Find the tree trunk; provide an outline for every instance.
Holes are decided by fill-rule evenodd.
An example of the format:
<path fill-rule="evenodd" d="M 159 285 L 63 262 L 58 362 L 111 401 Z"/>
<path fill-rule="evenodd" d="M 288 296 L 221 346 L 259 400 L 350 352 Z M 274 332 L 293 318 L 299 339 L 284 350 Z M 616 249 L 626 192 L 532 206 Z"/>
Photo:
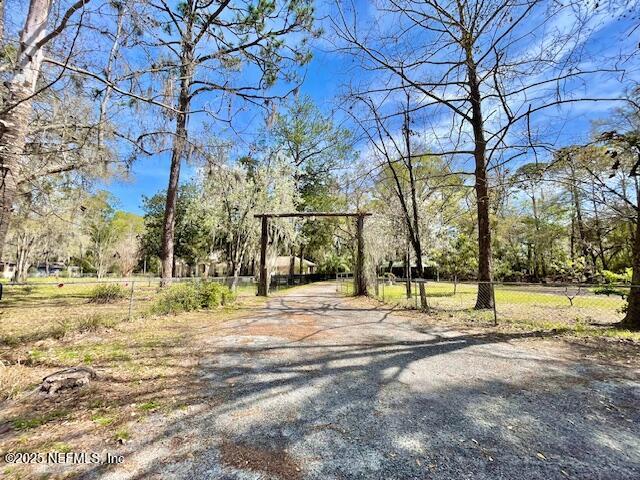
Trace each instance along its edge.
<path fill-rule="evenodd" d="M 596 241 L 598 248 L 598 257 L 600 257 L 602 269 L 604 270 L 608 270 L 608 263 L 605 255 L 605 251 L 603 241 L 602 229 L 600 219 L 597 202 L 595 196 L 595 183 L 596 182 L 592 181 L 592 202 L 594 214 Z M 595 259 L 594 261 L 594 267 L 595 265 Z"/>
<path fill-rule="evenodd" d="M 268 281 L 267 258 L 268 230 L 268 217 L 264 216 L 261 219 L 261 236 L 260 251 L 259 282 L 257 296 L 267 296 L 268 294 L 269 281 Z"/>
<path fill-rule="evenodd" d="M 466 56 L 468 75 L 468 82 L 471 105 L 471 121 L 474 137 L 475 186 L 477 209 L 479 259 L 478 264 L 478 291 L 475 309 L 487 309 L 493 307 L 492 278 L 492 258 L 491 235 L 489 208 L 489 194 L 486 159 L 486 144 L 482 112 L 480 87 L 477 76 L 476 67 L 473 57 L 473 47 L 470 41 L 466 41 Z"/>
<path fill-rule="evenodd" d="M 2 258 L 3 250 L 10 221 L 13 204 L 17 192 L 19 159 L 23 153 L 28 133 L 30 116 L 32 111 L 32 103 L 30 97 L 35 91 L 44 54 L 42 48 L 37 48 L 37 44 L 46 35 L 46 25 L 52 0 L 31 0 L 29 11 L 20 38 L 20 46 L 17 57 L 16 66 L 12 77 L 8 82 L 6 95 L 3 99 L 0 115 L 0 258 Z"/>
<path fill-rule="evenodd" d="M 232 291 L 236 291 L 239 282 L 239 278 L 242 264 L 241 262 L 237 262 L 233 271 L 233 278 L 231 286 Z"/>
<path fill-rule="evenodd" d="M 364 268 L 364 236 L 363 232 L 364 228 L 364 215 L 358 215 L 356 219 L 357 223 L 356 242 L 356 259 L 354 273 L 354 294 L 357 296 L 366 296 L 368 293 L 366 278 Z"/>
<path fill-rule="evenodd" d="M 17 239 L 16 258 L 16 269 L 14 275 L 14 281 L 18 283 L 26 282 L 29 265 L 29 261 L 28 261 L 35 238 L 29 239 L 26 234 L 20 234 Z"/>
<path fill-rule="evenodd" d="M 406 109 L 404 113 L 404 137 L 407 156 L 407 167 L 409 175 L 410 186 L 412 206 L 412 211 L 413 227 L 409 230 L 413 232 L 413 241 L 416 258 L 416 262 L 418 278 L 421 279 L 424 277 L 424 270 L 422 260 L 422 250 L 420 234 L 419 216 L 416 187 L 416 183 L 413 168 L 411 141 L 411 124 L 409 112 L 410 106 L 410 98 L 407 92 L 407 100 Z M 428 307 L 424 282 L 419 282 L 419 288 L 421 303 L 421 308 Z"/>
<path fill-rule="evenodd" d="M 166 199 L 162 241 L 162 285 L 169 284 L 174 273 L 174 256 L 175 222 L 177 199 L 181 162 L 184 155 L 187 138 L 187 125 L 191 100 L 190 89 L 194 70 L 193 57 L 192 29 L 194 20 L 187 14 L 191 20 L 187 22 L 186 30 L 181 41 L 182 52 L 180 74 L 180 92 L 178 100 L 178 111 L 172 151 L 170 173 Z"/>
<path fill-rule="evenodd" d="M 575 177 L 575 168 L 573 162 L 573 158 L 570 158 L 571 184 L 571 191 L 572 199 L 574 204 L 580 248 L 581 253 L 585 261 L 585 266 L 589 271 L 589 249 L 587 244 L 585 228 L 582 216 L 582 210 Z"/>
<path fill-rule="evenodd" d="M 636 218 L 635 237 L 633 245 L 632 276 L 632 285 L 629 292 L 627 310 L 625 317 L 619 325 L 625 328 L 636 330 L 640 330 L 640 243 L 640 206 L 636 208 Z"/>
<path fill-rule="evenodd" d="M 295 273 L 295 252 L 293 246 L 291 249 L 291 253 L 289 269 L 289 274 L 290 280 L 292 283 Z"/>
<path fill-rule="evenodd" d="M 299 271 L 300 275 L 303 275 L 304 271 L 303 273 L 304 256 L 303 258 L 304 252 L 304 247 L 301 243 L 300 248 L 300 256 L 299 254 L 300 264 Z"/>

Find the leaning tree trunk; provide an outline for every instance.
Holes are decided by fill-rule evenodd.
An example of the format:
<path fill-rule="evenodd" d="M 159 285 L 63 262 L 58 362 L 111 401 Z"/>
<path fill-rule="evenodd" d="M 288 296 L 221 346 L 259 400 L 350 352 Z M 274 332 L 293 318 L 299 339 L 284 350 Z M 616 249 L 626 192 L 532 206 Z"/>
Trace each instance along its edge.
<path fill-rule="evenodd" d="M 633 246 L 632 268 L 633 267 L 631 286 L 628 297 L 628 302 L 626 315 L 620 324 L 623 327 L 635 330 L 640 330 L 640 207 L 636 208 L 636 219 L 635 236 Z"/>
<path fill-rule="evenodd" d="M 468 83 L 471 103 L 471 121 L 474 137 L 475 185 L 477 211 L 479 256 L 478 261 L 478 291 L 475 309 L 493 308 L 492 275 L 492 259 L 491 236 L 489 209 L 489 192 L 487 175 L 486 152 L 486 144 L 482 112 L 480 87 L 477 76 L 476 67 L 472 55 L 472 47 L 469 43 L 467 50 Z"/>
<path fill-rule="evenodd" d="M 162 284 L 166 285 L 170 283 L 174 273 L 174 252 L 177 197 L 181 164 L 185 149 L 187 138 L 187 130 L 188 110 L 190 106 L 190 89 L 193 72 L 193 51 L 191 43 L 191 26 L 189 23 L 189 30 L 185 33 L 186 37 L 183 41 L 182 65 L 180 70 L 181 78 L 181 86 L 178 101 L 178 110 L 175 134 L 172 151 L 170 172 L 166 200 L 162 239 Z"/>
<path fill-rule="evenodd" d="M 32 0 L 20 39 L 20 46 L 12 78 L 8 81 L 6 95 L 2 100 L 2 109 L 0 113 L 0 258 L 2 258 L 3 250 L 10 221 L 13 203 L 17 192 L 19 158 L 23 153 L 28 133 L 29 121 L 32 109 L 31 98 L 35 90 L 43 58 L 43 50 L 38 44 L 46 34 L 46 25 L 52 0 Z"/>

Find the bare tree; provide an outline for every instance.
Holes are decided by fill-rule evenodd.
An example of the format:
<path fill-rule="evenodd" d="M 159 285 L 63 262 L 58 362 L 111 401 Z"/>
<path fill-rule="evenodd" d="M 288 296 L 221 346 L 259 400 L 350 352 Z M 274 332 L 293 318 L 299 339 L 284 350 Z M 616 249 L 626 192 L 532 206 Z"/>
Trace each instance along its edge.
<path fill-rule="evenodd" d="M 459 161 L 464 168 L 472 159 L 472 168 L 466 171 L 472 177 L 476 198 L 479 257 L 478 266 L 479 285 L 476 308 L 490 308 L 492 304 L 492 251 L 490 214 L 491 172 L 526 154 L 549 148 L 548 144 L 535 140 L 531 125 L 537 114 L 551 107 L 583 101 L 618 100 L 609 98 L 578 96 L 575 91 L 582 77 L 603 73 L 604 69 L 582 69 L 578 59 L 579 48 L 592 29 L 585 12 L 576 9 L 574 2 L 546 2 L 542 0 L 490 0 L 479 2 L 463 0 L 382 0 L 377 2 L 379 17 L 367 20 L 366 27 L 359 23 L 352 3 L 345 7 L 338 1 L 339 13 L 333 19 L 334 31 L 339 40 L 338 49 L 358 58 L 365 71 L 374 73 L 377 81 L 362 86 L 360 95 L 378 95 L 399 92 L 410 86 L 423 100 L 414 109 L 429 109 L 434 123 L 425 127 L 432 130 L 436 146 Z M 571 27 L 555 27 L 552 20 L 561 14 Z"/>
<path fill-rule="evenodd" d="M 555 180 L 567 183 L 578 192 L 584 192 L 592 195 L 592 201 L 609 210 L 630 226 L 632 258 L 632 275 L 626 314 L 620 325 L 623 327 L 636 330 L 640 329 L 640 256 L 640 184 L 638 180 L 639 172 L 634 171 L 640 163 L 640 136 L 635 129 L 624 132 L 609 131 L 602 134 L 592 144 L 567 147 L 559 151 L 556 157 L 556 165 L 568 164 L 586 173 L 585 178 L 576 182 L 576 176 L 569 175 L 567 179 L 560 177 Z M 612 168 L 602 168 L 603 159 L 608 159 Z M 593 188 L 597 185 L 597 191 Z"/>
<path fill-rule="evenodd" d="M 380 108 L 372 99 L 359 96 L 355 97 L 356 103 L 365 108 L 364 120 L 355 115 L 352 116 L 360 126 L 375 152 L 382 162 L 380 166 L 384 171 L 389 173 L 395 196 L 400 204 L 401 214 L 408 241 L 414 251 L 418 278 L 423 278 L 424 274 L 422 239 L 420 229 L 420 204 L 418 196 L 419 188 L 415 162 L 420 155 L 413 152 L 413 147 L 410 112 L 412 107 L 410 92 L 406 89 L 401 107 L 402 125 L 402 136 L 397 140 L 391 131 L 389 126 L 380 115 Z M 427 306 L 426 292 L 424 283 L 420 283 L 421 306 Z M 410 293 L 410 285 L 406 290 Z"/>

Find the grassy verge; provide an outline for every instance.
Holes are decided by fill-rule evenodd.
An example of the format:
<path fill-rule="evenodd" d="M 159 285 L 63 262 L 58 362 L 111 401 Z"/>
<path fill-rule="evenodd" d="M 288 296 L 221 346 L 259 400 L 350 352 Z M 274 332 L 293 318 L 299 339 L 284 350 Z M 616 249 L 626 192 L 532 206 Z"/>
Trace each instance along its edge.
<path fill-rule="evenodd" d="M 513 329 L 523 331 L 548 331 L 581 337 L 601 337 L 635 341 L 640 343 L 640 333 L 619 328 L 614 325 L 623 318 L 622 308 L 625 301 L 618 296 L 607 296 L 595 295 L 591 289 L 584 289 L 569 288 L 566 292 L 561 288 L 549 288 L 532 285 L 530 286 L 497 286 L 495 290 L 496 311 L 499 326 L 504 329 Z M 495 320 L 493 310 L 474 311 L 478 286 L 471 284 L 457 284 L 442 282 L 428 282 L 425 288 L 431 316 L 441 322 L 449 322 L 457 324 L 491 326 Z M 404 284 L 384 285 L 380 284 L 375 298 L 398 308 L 413 309 L 420 306 L 420 301 L 414 289 L 412 298 L 407 298 Z M 350 294 L 348 285 L 343 293 Z"/>
<path fill-rule="evenodd" d="M 216 335 L 225 321 L 245 315 L 260 300 L 248 296 L 238 305 L 206 311 L 199 311 L 167 316 L 139 316 L 130 320 L 89 312 L 102 309 L 102 305 L 84 303 L 85 317 L 94 319 L 83 323 L 73 320 L 64 335 L 47 335 L 34 338 L 27 331 L 35 320 L 23 322 L 21 331 L 17 322 L 12 324 L 13 334 L 19 341 L 0 345 L 0 451 L 25 451 L 29 452 L 114 450 L 134 435 L 136 424 L 152 416 L 164 416 L 185 410 L 191 405 L 200 402 L 205 394 L 201 390 L 196 368 L 200 360 L 212 352 L 207 341 Z M 51 397 L 31 393 L 45 376 L 63 368 L 78 365 L 91 366 L 99 377 L 88 386 L 73 393 L 64 393 Z M 1 465 L 0 478 L 28 478 L 29 466 Z M 71 474 L 74 467 L 69 467 L 64 474 Z"/>

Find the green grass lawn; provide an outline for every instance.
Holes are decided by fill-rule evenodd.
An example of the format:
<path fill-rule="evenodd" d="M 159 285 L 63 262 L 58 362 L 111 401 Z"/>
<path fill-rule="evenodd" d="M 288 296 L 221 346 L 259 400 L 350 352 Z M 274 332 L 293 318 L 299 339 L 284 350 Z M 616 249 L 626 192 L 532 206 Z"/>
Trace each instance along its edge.
<path fill-rule="evenodd" d="M 519 325 L 526 328 L 566 329 L 585 334 L 610 335 L 640 340 L 640 335 L 626 330 L 605 328 L 623 319 L 622 309 L 626 302 L 618 296 L 609 296 L 595 295 L 592 288 L 569 287 L 565 293 L 564 288 L 535 285 L 500 285 L 495 288 L 496 311 L 499 323 Z M 448 282 L 426 282 L 426 291 L 427 302 L 433 314 L 444 314 L 466 320 L 492 323 L 494 319 L 492 310 L 479 311 L 474 309 L 477 295 L 477 285 L 465 283 L 456 285 Z M 412 298 L 406 298 L 406 285 L 398 283 L 391 285 L 381 282 L 378 286 L 378 291 L 376 297 L 384 302 L 406 308 L 417 308 L 421 306 L 414 284 L 412 284 Z M 351 294 L 353 290 L 351 282 L 344 282 L 341 286 L 341 291 L 346 294 Z"/>

